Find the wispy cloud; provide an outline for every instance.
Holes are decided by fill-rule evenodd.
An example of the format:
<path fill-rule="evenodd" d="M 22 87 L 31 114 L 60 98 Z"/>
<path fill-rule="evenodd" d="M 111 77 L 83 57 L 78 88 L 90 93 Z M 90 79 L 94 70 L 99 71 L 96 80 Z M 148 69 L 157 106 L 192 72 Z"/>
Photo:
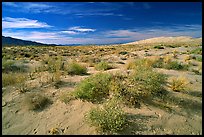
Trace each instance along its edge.
<path fill-rule="evenodd" d="M 67 30 L 69 31 L 61 31 L 61 33 L 68 34 L 79 34 L 79 33 L 75 31 L 71 31 Z"/>
<path fill-rule="evenodd" d="M 2 27 L 3 29 L 10 28 L 42 28 L 53 27 L 44 22 L 40 22 L 37 20 L 33 20 L 25 18 L 18 18 L 4 17 L 6 18 L 2 18 Z"/>
<path fill-rule="evenodd" d="M 3 2 L 2 4 L 8 7 L 11 7 L 7 9 L 11 10 L 9 11 L 18 12 L 22 12 L 37 13 L 48 13 L 53 12 L 51 13 L 57 12 L 57 10 L 56 6 L 46 3 L 40 2 L 36 3 L 38 2 Z"/>
<path fill-rule="evenodd" d="M 95 30 L 96 29 L 86 28 L 81 28 L 80 26 L 76 26 L 74 27 L 70 27 L 68 30 L 79 32 L 94 32 Z"/>
<path fill-rule="evenodd" d="M 161 27 L 157 26 L 144 28 L 122 29 L 114 30 L 109 30 L 92 34 L 87 33 L 86 37 L 82 37 L 77 35 L 71 35 L 77 33 L 90 32 L 90 30 L 94 30 L 94 29 L 78 27 L 74 27 L 68 28 L 71 30 L 61 31 L 53 31 L 49 32 L 33 31 L 20 30 L 15 31 L 9 30 L 3 30 L 2 33 L 3 36 L 8 36 L 21 39 L 28 40 L 51 44 L 101 44 L 120 43 L 133 42 L 133 41 L 145 39 L 154 37 L 167 36 L 182 36 L 201 37 L 202 35 L 202 26 L 197 24 L 194 24 L 178 25 L 175 24 L 169 27 Z"/>
<path fill-rule="evenodd" d="M 69 14 L 74 15 L 77 17 L 94 16 L 124 16 L 121 14 L 117 14 L 112 11 L 118 10 L 122 6 L 119 4 L 115 4 L 107 2 L 103 2 L 85 3 L 60 3 L 58 2 L 54 3 L 36 2 L 4 2 L 2 3 L 5 7 L 6 5 L 5 9 L 13 12 L 17 12 L 36 13 L 48 13 L 65 15 Z M 90 5 L 94 4 L 95 8 L 94 8 Z"/>

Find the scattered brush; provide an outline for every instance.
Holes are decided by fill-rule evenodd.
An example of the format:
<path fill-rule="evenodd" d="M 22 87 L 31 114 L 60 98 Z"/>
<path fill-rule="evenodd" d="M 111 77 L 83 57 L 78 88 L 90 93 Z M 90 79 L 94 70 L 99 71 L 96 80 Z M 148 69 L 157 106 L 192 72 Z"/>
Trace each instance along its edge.
<path fill-rule="evenodd" d="M 177 92 L 181 92 L 186 90 L 186 86 L 187 86 L 189 82 L 188 82 L 187 78 L 181 76 L 179 77 L 172 77 L 170 80 L 170 87 L 173 91 Z"/>

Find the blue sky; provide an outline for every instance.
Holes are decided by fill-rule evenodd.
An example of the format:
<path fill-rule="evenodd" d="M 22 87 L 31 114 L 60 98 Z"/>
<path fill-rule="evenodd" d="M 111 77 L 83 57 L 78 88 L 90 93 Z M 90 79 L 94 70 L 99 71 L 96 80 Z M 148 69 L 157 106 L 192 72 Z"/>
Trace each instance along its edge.
<path fill-rule="evenodd" d="M 181 36 L 202 37 L 202 2 L 2 2 L 2 35 L 27 40 L 51 44 L 103 44 L 122 43 L 131 42 L 143 39 L 162 36 Z"/>

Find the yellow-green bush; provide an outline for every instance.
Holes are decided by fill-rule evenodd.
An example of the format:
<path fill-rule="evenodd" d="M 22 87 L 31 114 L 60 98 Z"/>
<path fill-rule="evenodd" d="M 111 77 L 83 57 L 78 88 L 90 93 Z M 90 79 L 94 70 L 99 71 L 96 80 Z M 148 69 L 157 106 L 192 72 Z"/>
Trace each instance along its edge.
<path fill-rule="evenodd" d="M 186 87 L 188 84 L 189 83 L 186 77 L 181 76 L 179 77 L 174 77 L 170 78 L 170 88 L 174 91 L 179 92 L 187 90 L 186 89 Z"/>
<path fill-rule="evenodd" d="M 27 74 L 23 73 L 2 73 L 2 86 L 5 87 L 5 86 L 12 85 L 20 83 L 25 82 L 27 78 Z"/>
<path fill-rule="evenodd" d="M 113 99 L 111 99 L 101 107 L 94 108 L 89 111 L 85 116 L 86 119 L 91 125 L 96 126 L 98 131 L 101 132 L 109 133 L 109 134 L 117 132 L 123 130 L 126 126 L 127 122 L 127 118 L 124 111 L 122 109 L 117 100 Z"/>
<path fill-rule="evenodd" d="M 69 64 L 68 62 L 67 70 L 68 74 L 73 75 L 82 75 L 87 74 L 87 68 L 86 67 L 79 64 L 75 62 L 70 62 Z"/>
<path fill-rule="evenodd" d="M 93 102 L 99 102 L 101 101 L 109 95 L 109 86 L 108 88 L 111 79 L 111 75 L 106 73 L 99 73 L 94 75 L 93 75 L 83 80 L 76 88 L 75 93 L 74 93 L 76 97 L 81 99 Z"/>
<path fill-rule="evenodd" d="M 113 67 L 106 62 L 103 61 L 95 65 L 96 70 L 103 70 L 104 71 L 112 68 Z"/>

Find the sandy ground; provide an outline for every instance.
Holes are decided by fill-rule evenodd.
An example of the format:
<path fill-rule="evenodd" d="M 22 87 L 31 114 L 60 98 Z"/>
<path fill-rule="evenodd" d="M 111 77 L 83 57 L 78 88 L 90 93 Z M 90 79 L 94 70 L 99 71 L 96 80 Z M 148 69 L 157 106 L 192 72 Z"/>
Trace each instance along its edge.
<path fill-rule="evenodd" d="M 2 98 L 2 135 L 30 135 L 32 134 L 43 135 L 51 134 L 50 131 L 54 128 L 58 131 L 57 134 L 64 134 L 68 135 L 73 134 L 78 135 L 85 134 L 89 135 L 98 134 L 95 130 L 95 127 L 92 127 L 84 121 L 84 114 L 97 105 L 88 102 L 84 102 L 80 100 L 73 100 L 66 104 L 60 101 L 59 96 L 63 93 L 72 92 L 77 84 L 78 83 L 90 75 L 80 76 L 71 76 L 67 75 L 62 78 L 65 83 L 65 85 L 57 89 L 50 85 L 44 87 L 40 87 L 37 79 L 32 81 L 33 86 L 39 88 L 33 89 L 39 92 L 42 92 L 51 98 L 53 103 L 48 106 L 43 110 L 37 112 L 28 110 L 23 103 L 24 94 L 17 92 L 16 88 L 11 86 L 3 89 Z M 144 102 L 140 108 L 131 108 L 125 107 L 124 111 L 128 113 L 128 117 L 131 122 L 131 126 L 126 128 L 123 132 L 119 132 L 118 134 L 128 134 L 157 135 L 164 134 L 162 135 L 173 134 L 186 135 L 191 134 L 202 135 L 202 75 L 196 75 L 192 72 L 161 69 L 157 68 L 156 71 L 172 76 L 185 76 L 190 81 L 189 90 L 186 92 L 173 92 L 167 86 L 166 88 L 169 92 L 167 99 L 166 97 L 165 107 L 162 107 L 164 103 L 159 100 L 155 99 L 144 104 Z M 152 56 L 171 53 L 174 49 L 165 48 L 164 50 L 153 49 L 149 51 Z M 107 71 L 107 72 L 112 73 L 118 72 L 125 73 L 125 65 L 116 63 L 115 68 Z M 94 74 L 100 72 L 89 66 L 88 71 L 89 74 Z M 146 52 L 143 50 L 135 52 L 139 56 L 143 58 Z M 185 52 L 186 48 L 177 48 L 181 52 Z M 130 60 L 121 60 L 126 63 Z"/>

